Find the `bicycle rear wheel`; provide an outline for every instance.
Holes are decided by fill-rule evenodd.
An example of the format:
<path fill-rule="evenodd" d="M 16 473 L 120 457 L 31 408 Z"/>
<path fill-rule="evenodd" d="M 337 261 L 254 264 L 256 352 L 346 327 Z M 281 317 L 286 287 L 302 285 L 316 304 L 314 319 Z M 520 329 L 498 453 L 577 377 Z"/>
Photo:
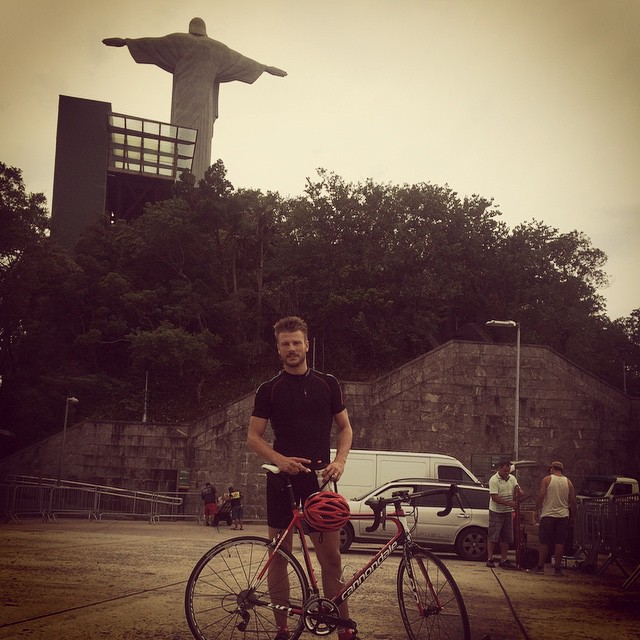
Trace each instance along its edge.
<path fill-rule="evenodd" d="M 272 583 L 271 590 L 275 593 L 280 592 L 280 597 L 271 598 L 267 582 L 268 570 L 261 578 L 259 575 L 271 553 L 269 539 L 248 536 L 230 539 L 217 545 L 207 552 L 196 564 L 188 580 L 185 595 L 185 613 L 190 630 L 196 640 L 273 640 L 278 630 L 274 613 L 287 623 L 291 633 L 291 640 L 299 638 L 303 628 L 302 607 L 309 594 L 308 581 L 300 564 L 295 557 L 282 549 L 278 551 L 289 583 L 287 599 L 283 599 L 281 586 Z"/>
<path fill-rule="evenodd" d="M 401 616 L 409 638 L 413 640 L 470 640 L 470 628 L 468 614 L 460 591 L 451 574 L 442 561 L 426 549 L 416 548 L 403 557 L 398 568 L 397 581 L 397 594 Z"/>

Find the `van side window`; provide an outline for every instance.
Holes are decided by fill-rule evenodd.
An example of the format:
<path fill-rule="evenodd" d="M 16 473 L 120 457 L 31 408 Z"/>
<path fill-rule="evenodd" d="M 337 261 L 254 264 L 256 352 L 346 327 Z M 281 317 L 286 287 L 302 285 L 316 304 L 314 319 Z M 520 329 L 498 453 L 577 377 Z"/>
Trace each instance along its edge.
<path fill-rule="evenodd" d="M 447 465 L 438 465 L 438 479 L 453 482 L 460 483 L 458 482 L 474 483 L 471 477 L 462 469 L 460 467 Z"/>

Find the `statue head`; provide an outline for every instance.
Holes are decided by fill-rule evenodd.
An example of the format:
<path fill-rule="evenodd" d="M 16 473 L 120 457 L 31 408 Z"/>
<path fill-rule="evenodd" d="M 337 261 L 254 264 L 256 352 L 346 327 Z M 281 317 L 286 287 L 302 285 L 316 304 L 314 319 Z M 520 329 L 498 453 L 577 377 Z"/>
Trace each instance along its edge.
<path fill-rule="evenodd" d="M 190 21 L 189 26 L 189 33 L 194 35 L 203 36 L 207 36 L 205 23 L 200 17 L 195 17 Z"/>

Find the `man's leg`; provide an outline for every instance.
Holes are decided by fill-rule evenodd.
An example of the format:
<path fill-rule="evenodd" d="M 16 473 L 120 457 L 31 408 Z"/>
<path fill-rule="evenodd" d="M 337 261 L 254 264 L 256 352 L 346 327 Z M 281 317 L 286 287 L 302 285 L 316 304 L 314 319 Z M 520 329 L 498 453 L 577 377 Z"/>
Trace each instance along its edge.
<path fill-rule="evenodd" d="M 514 541 L 513 520 L 512 513 L 501 514 L 502 524 L 500 532 L 500 541 L 501 559 L 500 563 L 501 565 L 505 564 L 510 567 L 512 566 L 508 559 L 508 553 L 510 546 Z"/>
<path fill-rule="evenodd" d="M 548 555 L 549 547 L 547 544 L 539 543 L 538 548 L 538 566 L 539 568 L 543 567 L 546 561 Z"/>
<path fill-rule="evenodd" d="M 554 548 L 555 570 L 557 574 L 562 573 L 562 566 L 566 539 L 568 534 L 569 524 L 568 518 L 554 518 Z"/>
<path fill-rule="evenodd" d="M 267 579 L 270 593 L 272 599 L 275 603 L 287 605 L 289 601 L 290 587 L 287 572 L 287 564 L 285 559 L 277 555 L 269 567 Z M 275 622 L 280 629 L 287 629 L 287 616 L 285 612 L 274 611 Z M 284 541 L 282 547 L 288 551 L 292 551 L 292 537 L 290 534 Z M 272 539 L 279 533 L 280 529 L 270 527 L 268 528 L 270 540 Z"/>
<path fill-rule="evenodd" d="M 497 514 L 490 510 L 489 513 L 489 522 L 487 542 L 487 566 L 494 566 L 493 561 L 493 557 L 495 549 L 495 546 L 499 539 L 499 534 L 497 518 Z"/>
<path fill-rule="evenodd" d="M 323 591 L 324 598 L 332 599 L 342 588 L 341 575 L 341 556 L 339 551 L 340 535 L 339 531 L 331 532 L 313 533 L 309 534 L 312 539 L 317 558 L 321 567 Z M 345 602 L 339 606 L 340 616 L 345 619 L 349 618 L 348 602 Z"/>
<path fill-rule="evenodd" d="M 509 543 L 504 541 L 500 541 L 501 558 L 501 562 L 504 562 L 508 560 Z"/>
<path fill-rule="evenodd" d="M 564 544 L 555 544 L 554 554 L 555 558 L 555 569 L 561 569 L 563 560 L 564 552 Z"/>
<path fill-rule="evenodd" d="M 549 517 L 540 518 L 538 530 L 539 535 L 538 556 L 538 569 L 543 568 L 546 563 L 549 551 L 549 546 L 553 543 L 552 534 L 550 527 L 551 523 Z"/>

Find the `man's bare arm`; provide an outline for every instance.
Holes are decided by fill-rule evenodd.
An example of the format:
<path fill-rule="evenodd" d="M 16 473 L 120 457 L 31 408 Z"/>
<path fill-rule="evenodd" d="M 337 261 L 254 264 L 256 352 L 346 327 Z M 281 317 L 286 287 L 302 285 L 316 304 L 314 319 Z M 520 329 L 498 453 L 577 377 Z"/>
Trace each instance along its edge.
<path fill-rule="evenodd" d="M 336 455 L 334 459 L 323 471 L 323 479 L 329 478 L 333 481 L 337 482 L 343 474 L 348 454 L 352 443 L 353 433 L 347 410 L 345 409 L 334 417 L 334 421 L 338 430 L 337 438 Z"/>
<path fill-rule="evenodd" d="M 247 444 L 250 449 L 268 462 L 277 466 L 282 471 L 290 474 L 295 475 L 301 472 L 306 473 L 310 472 L 310 469 L 303 465 L 311 463 L 309 459 L 297 457 L 287 457 L 275 451 L 272 446 L 265 440 L 264 436 L 267 426 L 267 420 L 262 418 L 251 416 L 248 429 Z"/>
<path fill-rule="evenodd" d="M 540 487 L 536 500 L 536 504 L 535 511 L 536 518 L 538 517 L 544 501 L 550 481 L 550 476 L 546 476 L 542 481 Z"/>
<path fill-rule="evenodd" d="M 568 481 L 569 487 L 569 515 L 570 521 L 574 521 L 576 517 L 577 513 L 577 502 L 575 490 L 574 486 L 570 480 Z"/>

